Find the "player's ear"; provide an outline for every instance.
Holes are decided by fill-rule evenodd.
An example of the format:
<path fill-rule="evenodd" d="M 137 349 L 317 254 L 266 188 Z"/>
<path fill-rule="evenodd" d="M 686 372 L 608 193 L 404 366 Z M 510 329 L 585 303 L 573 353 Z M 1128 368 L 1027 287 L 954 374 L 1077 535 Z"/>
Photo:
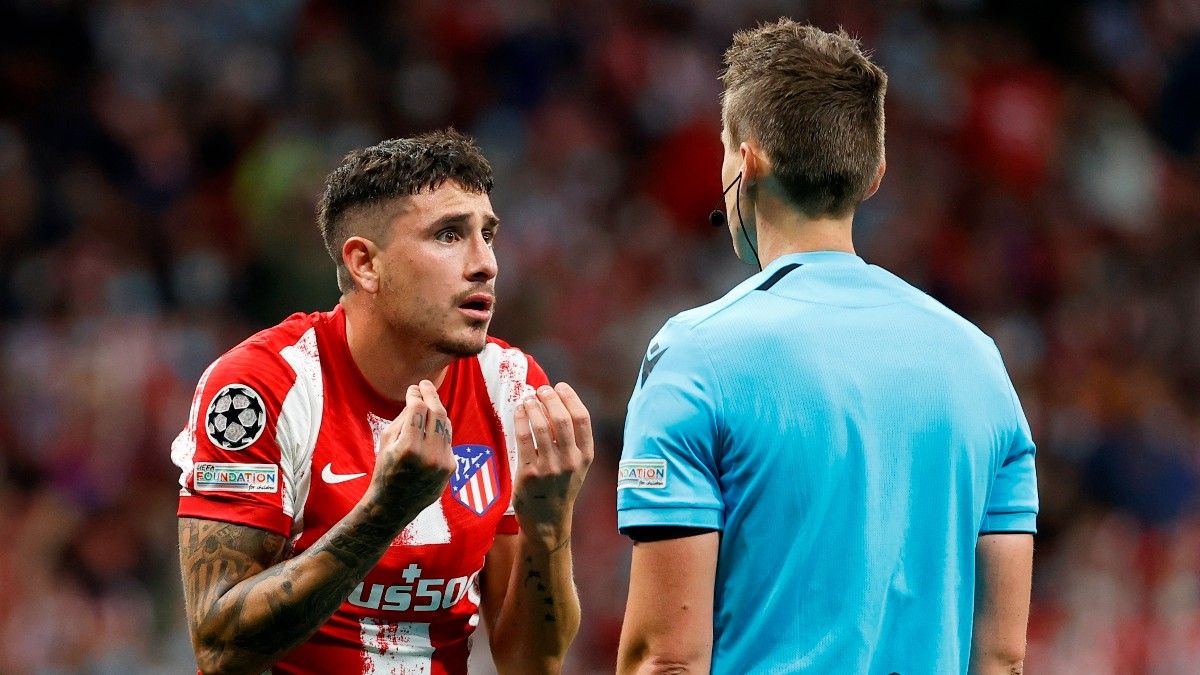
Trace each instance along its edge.
<path fill-rule="evenodd" d="M 378 293 L 380 286 L 380 275 L 378 249 L 375 243 L 368 239 L 358 236 L 352 236 L 345 241 L 342 248 L 342 259 L 349 275 L 356 287 L 370 293 Z"/>
<path fill-rule="evenodd" d="M 881 185 L 881 182 L 886 170 L 886 157 L 880 159 L 881 160 L 875 177 L 862 198 L 864 201 L 874 195 Z"/>

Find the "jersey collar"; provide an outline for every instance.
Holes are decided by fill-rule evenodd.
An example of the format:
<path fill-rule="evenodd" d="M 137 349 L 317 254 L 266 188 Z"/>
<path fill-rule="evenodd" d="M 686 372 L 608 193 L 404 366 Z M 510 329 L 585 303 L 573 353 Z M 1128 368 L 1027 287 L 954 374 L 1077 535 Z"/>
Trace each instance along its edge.
<path fill-rule="evenodd" d="M 763 273 L 771 272 L 789 264 L 800 264 L 804 265 L 815 264 L 835 264 L 866 265 L 865 261 L 860 257 L 854 254 L 840 251 L 808 251 L 788 254 L 781 256 L 764 268 Z"/>
<path fill-rule="evenodd" d="M 840 265 L 859 266 L 866 266 L 865 260 L 854 254 L 838 251 L 807 251 L 782 255 L 772 262 L 759 273 L 751 277 L 746 282 L 756 285 L 765 279 L 769 279 L 781 269 L 788 265 L 801 266 L 805 265 L 826 266 Z"/>

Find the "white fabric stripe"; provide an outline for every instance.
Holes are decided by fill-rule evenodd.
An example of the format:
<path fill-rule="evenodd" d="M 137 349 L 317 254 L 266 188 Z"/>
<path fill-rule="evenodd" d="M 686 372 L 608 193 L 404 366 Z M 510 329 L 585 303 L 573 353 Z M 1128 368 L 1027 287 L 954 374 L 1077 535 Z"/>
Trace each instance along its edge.
<path fill-rule="evenodd" d="M 488 463 L 485 463 L 480 469 L 479 471 L 485 499 L 483 503 L 486 504 L 490 504 L 495 495 L 493 489 L 492 480 Z"/>
<path fill-rule="evenodd" d="M 315 328 L 309 328 L 296 343 L 281 350 L 280 354 L 289 364 L 298 377 L 283 401 L 276 430 L 276 439 L 281 452 L 280 464 L 283 475 L 283 511 L 294 520 L 292 538 L 297 538 L 302 529 L 304 508 L 311 487 L 312 471 L 312 458 L 322 422 L 324 402 L 323 384 Z"/>
<path fill-rule="evenodd" d="M 393 546 L 417 546 L 433 544 L 451 544 L 451 534 L 441 498 L 437 499 L 419 513 L 417 517 L 407 525 L 393 543 Z M 382 432 L 393 422 L 368 411 L 368 423 L 371 429 L 374 441 L 374 454 L 378 456 Z"/>
<path fill-rule="evenodd" d="M 481 510 L 485 502 L 484 502 L 480 493 L 480 487 L 478 478 L 477 476 L 467 483 L 471 491 L 471 495 L 473 499 L 472 504 L 472 508 L 477 512 Z"/>
<path fill-rule="evenodd" d="M 190 409 L 189 418 L 184 429 L 172 442 L 171 451 L 172 462 L 182 471 L 179 479 L 181 496 L 190 496 L 191 492 L 187 488 L 187 484 L 192 475 L 196 449 L 195 432 L 201 398 L 209 376 L 220 360 L 220 356 L 208 366 L 199 379 Z"/>
<path fill-rule="evenodd" d="M 434 544 L 446 544 L 451 543 L 451 534 L 441 498 L 438 498 L 419 513 L 417 517 L 404 528 L 392 545 L 401 545 L 420 546 Z"/>
<path fill-rule="evenodd" d="M 434 651 L 430 636 L 430 623 L 402 622 L 391 623 L 364 616 L 360 621 L 360 639 L 362 646 L 361 655 L 364 675 L 429 675 L 433 669 L 432 658 Z"/>
<path fill-rule="evenodd" d="M 511 476 L 515 476 L 518 464 L 514 417 L 516 408 L 527 395 L 533 393 L 534 389 L 527 382 L 529 363 L 524 353 L 514 348 L 505 349 L 495 343 L 489 342 L 478 356 L 490 399 L 503 428 Z M 516 514 L 510 499 L 505 511 L 506 516 Z"/>

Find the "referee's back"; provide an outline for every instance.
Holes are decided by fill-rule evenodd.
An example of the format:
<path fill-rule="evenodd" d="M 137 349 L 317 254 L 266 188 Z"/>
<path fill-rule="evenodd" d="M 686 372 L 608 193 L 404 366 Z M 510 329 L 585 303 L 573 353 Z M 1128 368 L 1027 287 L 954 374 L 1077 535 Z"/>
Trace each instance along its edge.
<path fill-rule="evenodd" d="M 674 317 L 655 338 L 629 409 L 624 462 L 665 465 L 662 485 L 625 485 L 618 497 L 619 527 L 678 526 L 721 530 L 714 609 L 713 673 L 782 672 L 912 674 L 965 672 L 970 654 L 976 540 L 982 532 L 1033 532 L 1037 503 L 1031 435 L 994 343 L 973 325 L 895 276 L 848 253 L 816 252 L 785 255 L 717 301 Z"/>

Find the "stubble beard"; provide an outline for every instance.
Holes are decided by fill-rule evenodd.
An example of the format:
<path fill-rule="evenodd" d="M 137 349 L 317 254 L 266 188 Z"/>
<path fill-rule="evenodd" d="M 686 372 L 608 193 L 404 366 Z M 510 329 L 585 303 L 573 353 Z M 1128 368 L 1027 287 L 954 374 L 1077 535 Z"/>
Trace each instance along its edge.
<path fill-rule="evenodd" d="M 406 311 L 383 311 L 391 316 L 388 322 L 395 334 L 408 336 L 434 353 L 457 358 L 476 356 L 482 352 L 487 343 L 487 331 L 491 321 L 471 321 L 466 324 L 477 336 L 469 334 L 462 335 L 462 327 L 450 328 L 443 322 L 448 321 L 452 324 L 457 322 L 428 305 Z"/>
<path fill-rule="evenodd" d="M 471 325 L 478 330 L 478 338 L 472 337 L 453 338 L 445 335 L 432 344 L 433 348 L 436 352 L 453 357 L 470 357 L 475 356 L 482 352 L 487 343 L 487 323 L 476 323 Z"/>

